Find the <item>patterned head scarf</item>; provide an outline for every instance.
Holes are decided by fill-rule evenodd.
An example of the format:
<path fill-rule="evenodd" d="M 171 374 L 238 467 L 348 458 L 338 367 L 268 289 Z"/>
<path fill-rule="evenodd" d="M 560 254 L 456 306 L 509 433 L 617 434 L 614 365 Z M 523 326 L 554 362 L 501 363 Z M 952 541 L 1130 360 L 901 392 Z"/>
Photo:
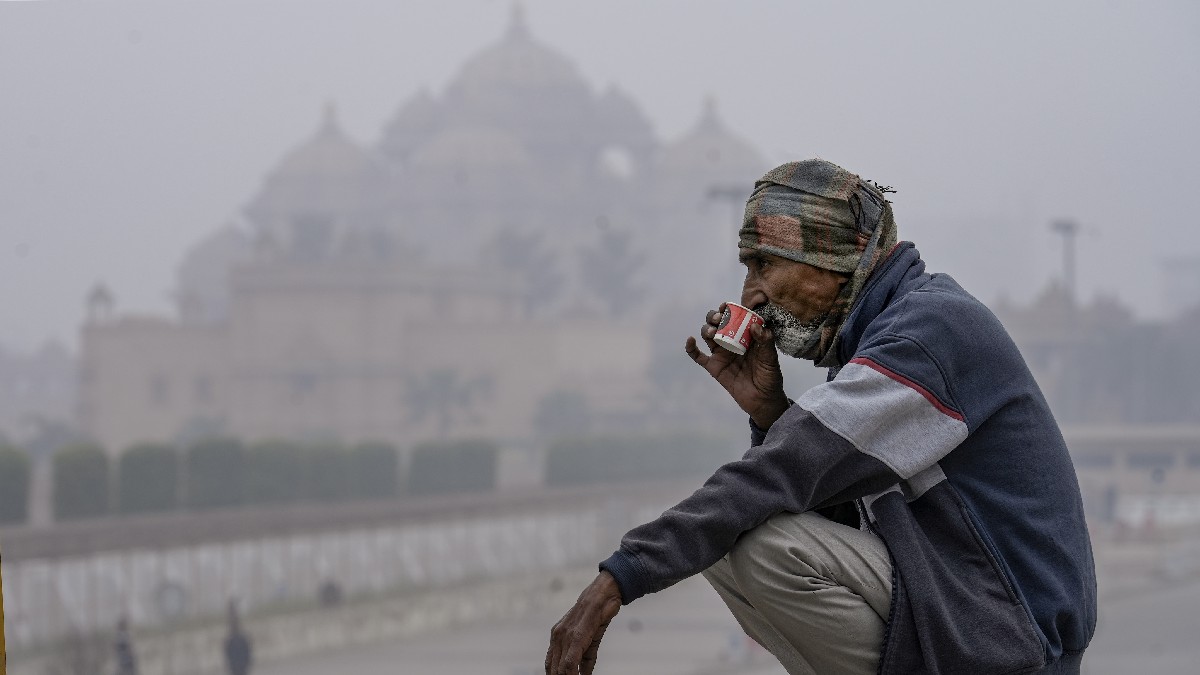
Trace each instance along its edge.
<path fill-rule="evenodd" d="M 873 271 L 897 243 L 897 230 L 890 204 L 885 198 L 883 189 L 832 163 L 820 158 L 785 164 L 771 170 L 758 181 L 747 203 L 743 225 L 739 233 L 739 247 L 767 253 L 851 276 L 818 329 L 797 355 L 824 367 L 838 366 L 837 336 L 853 304 Z"/>

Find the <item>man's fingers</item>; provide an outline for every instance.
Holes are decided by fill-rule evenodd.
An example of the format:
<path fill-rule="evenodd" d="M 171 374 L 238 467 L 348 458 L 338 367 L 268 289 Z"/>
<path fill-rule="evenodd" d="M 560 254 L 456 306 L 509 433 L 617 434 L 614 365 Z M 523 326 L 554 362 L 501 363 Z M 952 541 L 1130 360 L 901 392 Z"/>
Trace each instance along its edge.
<path fill-rule="evenodd" d="M 577 626 L 574 630 L 567 630 L 563 636 L 567 642 L 556 665 L 556 670 L 551 671 L 553 675 L 578 675 L 582 673 L 591 673 L 594 665 L 600 642 L 606 628 L 606 624 L 594 628 Z"/>
<path fill-rule="evenodd" d="M 554 627 L 551 632 L 551 641 L 550 654 L 547 661 L 547 675 L 559 675 L 563 673 L 568 673 L 575 675 L 574 671 L 566 669 L 566 656 L 572 647 L 572 641 L 576 639 L 576 632 L 571 626 L 578 624 L 578 618 L 572 617 L 577 611 L 577 607 L 573 607 Z"/>
<path fill-rule="evenodd" d="M 561 651 L 560 645 L 561 637 L 561 627 L 562 623 L 560 620 L 551 631 L 550 645 L 547 654 L 545 668 L 546 666 L 546 675 L 555 675 L 558 671 L 558 664 Z"/>
<path fill-rule="evenodd" d="M 702 367 L 706 367 L 708 361 L 710 357 L 701 352 L 694 337 L 689 336 L 685 342 L 685 351 L 692 360 Z"/>
<path fill-rule="evenodd" d="M 706 325 L 701 327 L 700 335 L 710 350 L 710 353 L 715 354 L 717 353 L 718 346 L 714 339 L 716 333 L 716 329 L 708 325 Z"/>
<path fill-rule="evenodd" d="M 752 349 L 756 349 L 760 350 L 765 354 L 774 354 L 776 350 L 774 342 L 774 335 L 770 328 L 754 324 L 751 329 L 751 334 L 753 338 Z"/>
<path fill-rule="evenodd" d="M 581 637 L 575 637 L 562 658 L 554 675 L 579 675 L 585 649 L 588 646 Z"/>
<path fill-rule="evenodd" d="M 607 628 L 607 624 L 601 626 L 597 634 L 593 639 L 589 647 L 583 654 L 580 666 L 580 675 L 592 675 L 594 669 L 598 658 L 598 650 L 602 639 Z"/>

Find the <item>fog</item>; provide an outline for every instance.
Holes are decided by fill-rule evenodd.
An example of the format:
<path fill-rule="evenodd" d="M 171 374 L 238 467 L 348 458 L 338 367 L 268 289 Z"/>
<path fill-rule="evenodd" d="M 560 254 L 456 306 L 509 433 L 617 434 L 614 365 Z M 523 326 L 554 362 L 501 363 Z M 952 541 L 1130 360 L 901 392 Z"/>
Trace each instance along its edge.
<path fill-rule="evenodd" d="M 1085 293 L 1115 292 L 1141 315 L 1160 316 L 1172 310 L 1159 263 L 1169 256 L 1200 253 L 1200 238 L 1180 200 L 1200 177 L 1194 112 L 1200 105 L 1200 12 L 1193 3 L 1008 3 L 990 8 L 958 3 L 849 7 L 763 2 L 750 9 L 731 3 L 664 2 L 649 4 L 619 1 L 600 4 L 530 2 L 529 24 L 537 36 L 569 56 L 595 87 L 615 81 L 643 106 L 661 138 L 675 138 L 693 123 L 702 97 L 716 95 L 726 121 L 774 163 L 800 157 L 823 156 L 900 190 L 895 205 L 903 236 L 919 243 L 935 267 L 955 274 L 981 298 L 1028 297 L 1058 270 L 1058 242 L 1046 229 L 1052 218 L 1073 217 L 1089 229 L 1081 244 L 1080 280 Z M 173 268 L 188 245 L 238 213 L 271 165 L 310 130 L 325 101 L 336 100 L 348 135 L 371 142 L 400 103 L 424 86 L 438 92 L 467 57 L 496 36 L 510 10 L 508 2 L 305 2 L 107 3 L 5 3 L 0 28 L 0 74 L 4 95 L 0 143 L 0 253 L 9 279 L 0 291 L 0 304 L 11 318 L 0 335 L 5 343 L 28 348 L 51 336 L 73 342 L 86 290 L 104 279 L 127 307 L 164 310 L 173 286 Z"/>
<path fill-rule="evenodd" d="M 549 629 L 628 528 L 653 517 L 745 449 L 745 416 L 682 352 L 710 307 L 738 296 L 735 240 L 745 196 L 764 169 L 791 160 L 821 156 L 897 191 L 890 195 L 901 239 L 915 242 L 931 271 L 946 272 L 995 311 L 1019 345 L 1063 428 L 1079 475 L 1101 577 L 1102 625 L 1085 672 L 1185 673 L 1199 655 L 1188 637 L 1200 575 L 1200 359 L 1200 232 L 1189 200 L 1200 180 L 1200 7 L 1193 3 L 956 3 L 634 2 L 302 0 L 83 3 L 0 0 L 0 394 L 0 459 L 20 506 L 0 504 L 10 672 L 92 674 L 111 655 L 117 617 L 128 618 L 145 673 L 218 673 L 228 600 L 243 614 L 263 673 L 537 673 Z M 694 579 L 622 612 L 597 673 L 783 673 L 767 654 L 743 641 L 732 618 L 704 583 Z M 824 378 L 824 372 L 788 359 L 784 378 L 793 399 Z M 504 98 L 510 83 L 531 83 L 537 98 Z M 1067 242 L 1051 225 L 1067 222 L 1078 232 Z M 1076 258 L 1073 279 L 1064 270 L 1064 244 Z"/>

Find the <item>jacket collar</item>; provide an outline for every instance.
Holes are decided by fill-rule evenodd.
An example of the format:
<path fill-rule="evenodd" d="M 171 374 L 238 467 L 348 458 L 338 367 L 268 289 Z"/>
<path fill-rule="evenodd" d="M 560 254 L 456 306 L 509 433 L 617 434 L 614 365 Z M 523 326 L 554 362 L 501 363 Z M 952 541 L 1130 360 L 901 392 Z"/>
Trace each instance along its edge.
<path fill-rule="evenodd" d="M 869 324 L 897 299 L 908 293 L 916 286 L 915 282 L 928 277 L 925 273 L 925 264 L 913 242 L 901 241 L 890 253 L 871 276 L 843 325 L 840 332 L 839 363 L 844 366 L 858 350 L 859 343 Z"/>

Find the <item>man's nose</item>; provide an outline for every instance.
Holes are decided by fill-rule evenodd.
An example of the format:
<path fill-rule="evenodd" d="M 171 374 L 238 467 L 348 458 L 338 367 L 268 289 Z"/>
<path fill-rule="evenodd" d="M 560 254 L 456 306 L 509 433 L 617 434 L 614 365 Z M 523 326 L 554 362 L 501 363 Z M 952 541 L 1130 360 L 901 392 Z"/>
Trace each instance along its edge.
<path fill-rule="evenodd" d="M 743 286 L 740 304 L 748 308 L 753 310 L 767 303 L 768 299 L 766 295 L 759 286 L 750 279 L 748 277 Z"/>

